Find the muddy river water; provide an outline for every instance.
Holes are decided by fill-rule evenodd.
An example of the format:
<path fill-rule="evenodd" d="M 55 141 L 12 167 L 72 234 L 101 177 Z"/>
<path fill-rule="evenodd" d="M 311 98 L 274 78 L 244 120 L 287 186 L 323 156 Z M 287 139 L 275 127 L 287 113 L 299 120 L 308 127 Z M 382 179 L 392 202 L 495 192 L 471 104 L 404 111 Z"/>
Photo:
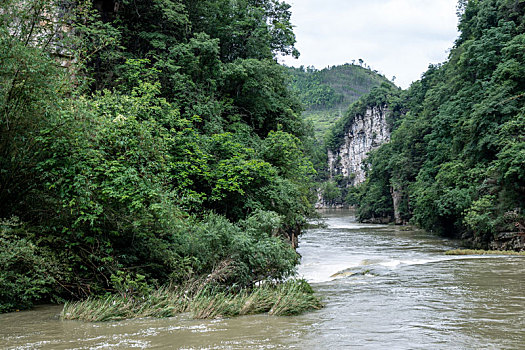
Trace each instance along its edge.
<path fill-rule="evenodd" d="M 421 231 L 412 231 L 402 227 L 358 224 L 350 211 L 323 211 L 328 227 L 306 231 L 301 238 L 299 251 L 303 259 L 298 272 L 311 283 L 326 305 L 324 309 L 295 317 L 271 317 L 264 315 L 214 320 L 190 320 L 186 314 L 167 319 L 143 319 L 106 323 L 85 323 L 73 321 L 61 321 L 58 317 L 61 306 L 41 306 L 29 311 L 0 315 L 0 349 L 270 349 L 525 349 L 525 257 L 483 256 L 445 256 L 444 252 L 457 246 L 456 242 L 445 240 Z"/>

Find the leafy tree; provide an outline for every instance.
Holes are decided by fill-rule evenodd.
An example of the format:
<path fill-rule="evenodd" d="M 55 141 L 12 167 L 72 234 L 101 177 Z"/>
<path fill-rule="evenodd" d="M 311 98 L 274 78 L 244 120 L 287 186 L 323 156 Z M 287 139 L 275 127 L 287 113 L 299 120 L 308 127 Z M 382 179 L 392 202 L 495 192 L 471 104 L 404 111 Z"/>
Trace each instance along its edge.
<path fill-rule="evenodd" d="M 286 74 L 273 58 L 278 54 L 296 54 L 288 4 L 278 1 L 185 1 L 179 0 L 54 2 L 35 0 L 20 2 L 4 1 L 0 10 L 0 80 L 1 133 L 0 150 L 0 215 L 1 221 L 0 278 L 6 287 L 0 294 L 0 312 L 29 306 L 36 301 L 78 298 L 110 291 L 127 295 L 145 293 L 160 285 L 202 280 L 225 290 L 249 287 L 262 280 L 283 280 L 294 274 L 298 258 L 292 246 L 312 209 L 310 186 L 314 172 L 305 154 L 309 134 L 299 115 L 300 106 L 287 88 Z"/>
<path fill-rule="evenodd" d="M 431 66 L 420 81 L 411 86 L 403 103 L 406 113 L 395 125 L 391 144 L 383 146 L 370 157 L 369 179 L 364 187 L 360 213 L 363 218 L 391 213 L 393 208 L 386 189 L 389 187 L 399 189 L 403 192 L 403 215 L 426 229 L 467 239 L 474 245 L 485 246 L 501 232 L 520 232 L 523 220 L 523 122 L 523 78 L 522 69 L 525 57 L 523 53 L 524 19 L 517 13 L 523 13 L 524 5 L 521 1 L 490 0 L 486 1 L 461 1 L 458 8 L 460 35 L 448 61 L 441 65 Z M 386 204 L 378 208 L 373 208 L 377 202 Z"/>

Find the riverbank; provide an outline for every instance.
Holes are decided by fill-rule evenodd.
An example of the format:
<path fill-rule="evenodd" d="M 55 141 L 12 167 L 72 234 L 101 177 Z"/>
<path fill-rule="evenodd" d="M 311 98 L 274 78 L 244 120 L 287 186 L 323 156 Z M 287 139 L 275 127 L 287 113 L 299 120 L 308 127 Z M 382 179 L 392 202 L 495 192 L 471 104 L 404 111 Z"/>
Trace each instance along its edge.
<path fill-rule="evenodd" d="M 518 251 L 500 250 L 486 250 L 464 249 L 456 249 L 454 250 L 450 250 L 445 252 L 445 255 L 504 255 L 521 256 L 525 256 L 525 251 L 517 252 Z"/>
<path fill-rule="evenodd" d="M 120 320 L 149 317 L 161 318 L 174 316 L 181 313 L 190 313 L 193 319 L 208 319 L 267 313 L 276 316 L 284 316 L 297 315 L 308 311 L 322 308 L 321 302 L 308 283 L 304 280 L 291 280 L 281 283 L 265 283 L 251 289 L 244 289 L 238 292 L 224 292 L 206 288 L 201 289 L 194 293 L 186 288 L 161 288 L 147 295 L 131 297 L 116 294 L 101 298 L 89 298 L 83 301 L 66 303 L 60 317 L 65 320 L 78 320 L 90 322 L 116 321 Z"/>
<path fill-rule="evenodd" d="M 0 315 L 0 347 L 8 349 L 121 349 L 125 348 L 170 349 L 230 349 L 234 350 L 255 349 L 383 349 L 391 344 L 400 349 L 523 349 L 523 282 L 525 278 L 525 259 L 519 256 L 468 256 L 462 257 L 444 256 L 444 252 L 458 247 L 458 242 L 427 233 L 421 230 L 405 231 L 403 227 L 392 225 L 373 225 L 357 223 L 351 211 L 332 211 L 324 214 L 327 227 L 308 230 L 301 235 L 298 252 L 302 257 L 297 273 L 308 281 L 325 304 L 322 309 L 297 316 L 275 317 L 262 314 L 211 319 L 194 319 L 190 311 L 167 318 L 148 317 L 116 322 L 84 322 L 63 320 L 58 316 L 63 306 L 39 306 L 34 310 Z M 335 278 L 329 276 L 346 269 L 356 272 L 372 272 Z"/>

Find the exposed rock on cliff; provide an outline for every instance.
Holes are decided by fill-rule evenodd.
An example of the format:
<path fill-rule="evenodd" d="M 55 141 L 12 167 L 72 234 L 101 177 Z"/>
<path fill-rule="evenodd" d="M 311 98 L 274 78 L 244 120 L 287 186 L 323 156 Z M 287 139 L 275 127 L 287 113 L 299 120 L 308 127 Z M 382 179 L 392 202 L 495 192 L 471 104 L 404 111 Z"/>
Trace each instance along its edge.
<path fill-rule="evenodd" d="M 387 122 L 387 117 L 390 112 L 387 107 L 385 105 L 378 107 L 368 108 L 364 114 L 356 115 L 344 136 L 343 144 L 335 151 L 328 150 L 328 162 L 330 177 L 332 178 L 338 175 L 349 178 L 349 185 L 355 185 L 364 182 L 366 177 L 366 173 L 363 167 L 364 162 L 369 152 L 390 140 L 390 128 Z"/>

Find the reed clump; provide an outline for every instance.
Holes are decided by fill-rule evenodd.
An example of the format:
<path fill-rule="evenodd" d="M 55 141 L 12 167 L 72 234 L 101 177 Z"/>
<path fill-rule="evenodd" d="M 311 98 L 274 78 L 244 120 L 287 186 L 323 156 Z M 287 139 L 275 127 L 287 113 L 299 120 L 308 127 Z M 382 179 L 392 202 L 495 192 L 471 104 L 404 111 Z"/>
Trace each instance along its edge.
<path fill-rule="evenodd" d="M 456 249 L 454 250 L 450 250 L 446 252 L 445 251 L 445 255 L 506 255 L 521 256 L 525 256 L 525 251 L 518 252 L 516 251 L 512 251 L 490 250 L 485 250 L 463 249 Z"/>
<path fill-rule="evenodd" d="M 130 297 L 116 294 L 100 298 L 91 297 L 82 301 L 66 303 L 60 317 L 66 320 L 78 320 L 90 322 L 116 321 L 126 319 L 150 317 L 171 317 L 181 313 L 190 313 L 192 318 L 199 319 L 219 318 L 264 313 L 277 316 L 297 315 L 304 312 L 322 308 L 322 303 L 305 280 L 296 279 L 280 283 L 267 282 L 255 287 L 234 292 L 230 291 L 221 291 L 216 288 L 207 286 L 166 287 L 156 290 L 148 295 Z"/>

